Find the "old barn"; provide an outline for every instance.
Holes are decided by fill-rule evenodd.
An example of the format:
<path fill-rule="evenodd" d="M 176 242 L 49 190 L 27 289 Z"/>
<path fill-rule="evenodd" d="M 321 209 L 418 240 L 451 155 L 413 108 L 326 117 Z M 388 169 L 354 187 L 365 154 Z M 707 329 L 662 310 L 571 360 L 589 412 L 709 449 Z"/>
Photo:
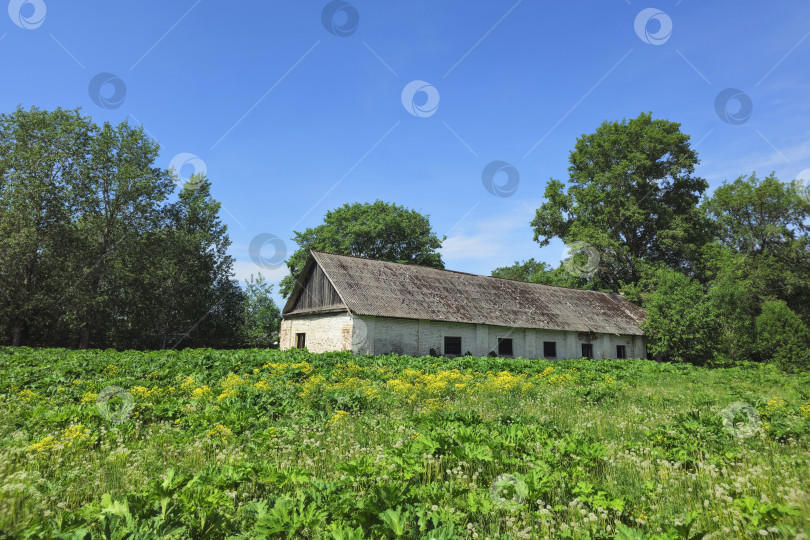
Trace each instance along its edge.
<path fill-rule="evenodd" d="M 465 273 L 312 251 L 299 279 L 282 312 L 280 348 L 306 348 L 311 352 L 351 350 L 359 354 L 383 354 L 394 353 L 417 356 L 436 355 L 452 356 L 465 354 L 557 359 L 588 357 L 597 359 L 635 357 L 646 357 L 646 346 L 641 326 L 645 311 L 616 294 L 557 287 Z"/>

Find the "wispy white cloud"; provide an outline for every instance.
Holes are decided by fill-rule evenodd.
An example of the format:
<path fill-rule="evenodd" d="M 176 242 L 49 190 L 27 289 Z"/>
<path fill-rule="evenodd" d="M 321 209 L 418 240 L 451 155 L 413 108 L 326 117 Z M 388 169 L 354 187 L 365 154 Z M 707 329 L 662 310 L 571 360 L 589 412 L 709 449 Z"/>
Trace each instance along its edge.
<path fill-rule="evenodd" d="M 787 146 L 781 146 L 775 143 L 778 150 L 773 150 L 763 142 L 763 150 L 759 152 L 750 152 L 740 155 L 728 155 L 721 159 L 713 159 L 696 172 L 708 179 L 712 185 L 719 184 L 724 180 L 731 181 L 742 175 L 748 175 L 756 170 L 758 176 L 763 177 L 775 171 L 778 178 L 783 181 L 791 181 L 800 171 L 810 167 L 810 139 Z"/>
<path fill-rule="evenodd" d="M 482 213 L 477 211 L 475 217 L 471 216 L 453 230 L 440 251 L 448 269 L 483 274 L 488 274 L 494 268 L 510 264 L 516 260 L 539 256 L 541 251 L 533 241 L 530 223 L 535 214 L 535 208 L 530 204 L 516 200 L 508 209 L 496 215 L 482 219 L 474 219 Z"/>

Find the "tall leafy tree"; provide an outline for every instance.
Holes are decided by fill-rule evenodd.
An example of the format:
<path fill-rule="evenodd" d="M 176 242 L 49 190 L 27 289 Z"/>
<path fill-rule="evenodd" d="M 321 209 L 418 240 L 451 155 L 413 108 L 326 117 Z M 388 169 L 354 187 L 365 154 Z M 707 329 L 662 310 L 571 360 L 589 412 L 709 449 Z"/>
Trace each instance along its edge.
<path fill-rule="evenodd" d="M 244 315 L 243 339 L 245 344 L 250 347 L 271 347 L 277 339 L 280 326 L 280 310 L 272 298 L 273 285 L 268 283 L 260 272 L 255 278 L 252 274 L 245 284 Z"/>
<path fill-rule="evenodd" d="M 19 108 L 12 113 L 0 115 L 0 298 L 0 323 L 10 335 L 12 345 L 21 345 L 28 338 L 39 338 L 54 333 L 56 325 L 51 315 L 57 308 L 57 297 L 70 286 L 70 269 L 64 262 L 75 246 L 71 223 L 77 209 L 77 194 L 75 188 L 84 173 L 84 164 L 89 159 L 88 142 L 97 134 L 94 125 L 77 111 L 45 111 L 35 108 L 28 111 Z"/>
<path fill-rule="evenodd" d="M 124 123 L 115 126 L 105 123 L 91 141 L 89 147 L 90 158 L 83 166 L 82 173 L 75 188 L 78 204 L 78 212 L 75 227 L 79 241 L 73 254 L 74 264 L 81 269 L 73 274 L 74 282 L 69 291 L 66 319 L 79 334 L 79 348 L 86 348 L 92 338 L 103 344 L 113 337 L 110 326 L 127 319 L 127 310 L 124 294 L 134 277 L 127 266 L 122 264 L 127 252 L 137 248 L 137 238 L 161 226 L 163 205 L 174 188 L 174 183 L 168 171 L 153 166 L 159 154 L 158 144 L 147 137 L 141 128 Z"/>
<path fill-rule="evenodd" d="M 724 182 L 701 206 L 712 223 L 715 241 L 706 247 L 704 255 L 704 266 L 709 280 L 726 272 L 730 264 L 727 253 L 737 254 L 733 266 L 743 280 L 747 281 L 759 304 L 769 300 L 782 299 L 810 323 L 810 204 L 799 196 L 792 184 L 782 183 L 772 174 L 762 180 L 753 174 L 739 177 L 734 182 Z"/>
<path fill-rule="evenodd" d="M 233 259 L 227 252 L 230 241 L 226 233 L 227 228 L 218 217 L 220 205 L 210 194 L 211 182 L 202 175 L 196 175 L 181 188 L 177 201 L 167 208 L 167 218 L 164 227 L 153 236 L 149 245 L 163 256 L 149 259 L 150 276 L 141 289 L 149 292 L 156 300 L 143 315 L 154 323 L 153 331 L 158 340 L 157 346 L 163 348 L 194 342 L 203 329 L 211 329 L 224 309 L 232 303 L 230 299 L 236 293 L 231 282 Z M 211 338 L 222 338 L 221 329 L 208 333 Z"/>
<path fill-rule="evenodd" d="M 4 343 L 88 347 L 158 347 L 179 344 L 239 346 L 245 296 L 232 276 L 232 259 L 225 253 L 230 242 L 218 216 L 219 204 L 210 195 L 210 182 L 200 176 L 179 192 L 176 202 L 170 202 L 176 184 L 171 172 L 154 166 L 160 149 L 142 130 L 126 124 L 98 126 L 77 111 L 20 110 L 0 116 L 0 330 L 0 338 Z"/>
<path fill-rule="evenodd" d="M 556 237 L 569 244 L 578 241 L 589 243 L 600 252 L 601 263 L 594 277 L 610 289 L 617 290 L 623 285 L 637 282 L 641 278 L 643 266 L 660 262 L 670 267 L 690 271 L 698 256 L 699 249 L 705 242 L 705 219 L 696 205 L 707 187 L 706 181 L 693 175 L 699 157 L 689 143 L 690 137 L 680 131 L 680 124 L 662 119 L 653 119 L 650 113 L 644 113 L 636 118 L 619 122 L 604 122 L 594 133 L 581 136 L 569 156 L 569 187 L 555 179 L 550 179 L 545 192 L 545 199 L 531 224 L 534 229 L 534 239 L 543 247 Z"/>
<path fill-rule="evenodd" d="M 291 274 L 281 281 L 280 292 L 285 298 L 291 293 L 311 249 L 387 261 L 441 268 L 445 267 L 438 250 L 446 236 L 441 239 L 431 229 L 429 217 L 398 205 L 377 200 L 373 203 L 361 203 L 347 204 L 326 213 L 323 224 L 300 232 L 295 231 L 294 240 L 300 248 L 286 261 Z"/>

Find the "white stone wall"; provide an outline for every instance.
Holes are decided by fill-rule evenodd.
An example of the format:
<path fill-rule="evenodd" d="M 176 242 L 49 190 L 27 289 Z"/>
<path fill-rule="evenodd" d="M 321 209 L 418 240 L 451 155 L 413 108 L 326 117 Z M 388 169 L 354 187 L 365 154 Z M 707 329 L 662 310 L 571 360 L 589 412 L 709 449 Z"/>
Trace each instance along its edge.
<path fill-rule="evenodd" d="M 306 348 L 312 352 L 351 350 L 358 354 L 388 354 L 392 353 L 416 356 L 428 356 L 432 350 L 440 355 L 444 354 L 444 336 L 457 336 L 462 338 L 462 353 L 484 356 L 491 352 L 497 353 L 498 338 L 511 338 L 513 342 L 513 357 L 543 358 L 545 341 L 556 342 L 557 357 L 552 359 L 581 358 L 582 336 L 576 332 L 556 331 L 533 329 L 515 329 L 506 327 L 380 317 L 352 316 L 346 313 L 297 317 L 282 321 L 279 347 L 286 350 L 295 346 L 297 333 L 306 333 Z M 646 358 L 646 343 L 642 337 L 597 334 L 592 342 L 595 359 L 616 358 L 616 345 L 625 345 L 627 358 Z"/>
<path fill-rule="evenodd" d="M 462 338 L 462 353 L 468 352 L 478 356 L 484 356 L 491 352 L 497 353 L 498 338 L 511 338 L 513 342 L 513 355 L 528 358 L 542 358 L 544 351 L 544 341 L 556 342 L 557 357 L 552 359 L 580 358 L 582 339 L 578 332 L 572 332 L 528 329 L 419 320 L 356 316 L 355 328 L 362 324 L 362 332 L 366 337 L 361 344 L 356 339 L 353 349 L 360 354 L 384 354 L 395 353 L 418 356 L 429 355 L 431 348 L 440 355 L 444 353 L 444 336 L 457 336 Z M 646 347 L 642 337 L 597 334 L 592 342 L 595 359 L 616 358 L 616 345 L 625 344 L 628 358 L 646 358 Z"/>
<path fill-rule="evenodd" d="M 312 315 L 285 319 L 282 323 L 279 346 L 284 350 L 295 347 L 296 343 L 296 333 L 306 333 L 305 344 L 308 351 L 317 353 L 330 351 L 351 350 L 353 329 L 352 320 L 347 313 Z"/>

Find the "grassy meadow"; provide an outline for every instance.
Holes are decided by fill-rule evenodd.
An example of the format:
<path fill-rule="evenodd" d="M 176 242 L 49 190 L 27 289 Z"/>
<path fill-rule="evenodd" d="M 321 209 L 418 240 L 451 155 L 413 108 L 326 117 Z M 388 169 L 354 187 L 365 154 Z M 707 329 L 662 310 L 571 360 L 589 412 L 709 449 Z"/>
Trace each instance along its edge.
<path fill-rule="evenodd" d="M 312 354 L 298 350 L 71 351 L 62 349 L 0 348 L 0 538 L 311 538 L 504 539 L 508 538 L 653 539 L 807 538 L 810 531 L 810 374 L 787 375 L 769 366 L 750 364 L 715 370 L 641 360 L 570 360 L 555 362 L 506 358 L 355 357 L 347 353 Z"/>

